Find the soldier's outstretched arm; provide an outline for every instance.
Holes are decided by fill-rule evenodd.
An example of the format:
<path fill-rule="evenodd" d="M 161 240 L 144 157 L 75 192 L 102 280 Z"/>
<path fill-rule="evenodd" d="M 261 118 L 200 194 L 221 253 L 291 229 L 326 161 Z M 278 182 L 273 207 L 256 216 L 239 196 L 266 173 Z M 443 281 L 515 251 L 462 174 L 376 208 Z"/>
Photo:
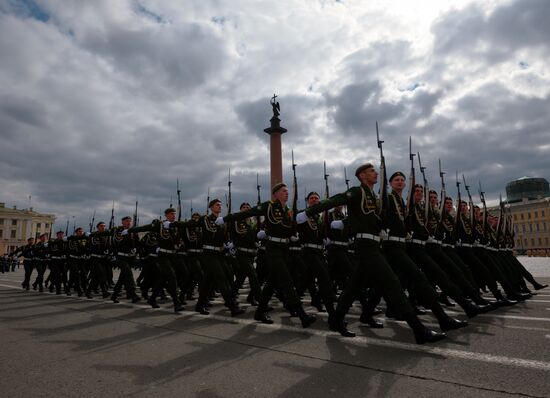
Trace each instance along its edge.
<path fill-rule="evenodd" d="M 333 208 L 338 206 L 347 205 L 352 201 L 355 195 L 355 190 L 356 189 L 352 188 L 345 192 L 334 195 L 327 199 L 321 201 L 317 204 L 310 207 L 305 210 L 306 216 L 311 216 Z"/>
<path fill-rule="evenodd" d="M 233 213 L 227 215 L 222 219 L 226 223 L 234 221 L 239 221 L 251 217 L 255 217 L 267 214 L 266 213 L 266 210 L 270 202 L 268 201 L 260 204 L 260 205 L 253 207 L 248 210 L 243 212 Z"/>

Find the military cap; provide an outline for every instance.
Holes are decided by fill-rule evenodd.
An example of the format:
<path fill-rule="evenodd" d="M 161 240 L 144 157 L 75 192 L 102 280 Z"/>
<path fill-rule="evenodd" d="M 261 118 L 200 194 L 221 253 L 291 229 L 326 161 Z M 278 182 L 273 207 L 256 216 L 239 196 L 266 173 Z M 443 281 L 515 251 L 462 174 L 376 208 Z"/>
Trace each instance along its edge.
<path fill-rule="evenodd" d="M 129 216 L 125 216 L 121 218 L 121 221 L 130 220 L 133 218 Z"/>
<path fill-rule="evenodd" d="M 101 225 L 105 225 L 105 222 L 101 221 L 96 224 L 96 228 L 97 228 Z"/>
<path fill-rule="evenodd" d="M 361 165 L 357 168 L 355 172 L 355 176 L 358 177 L 359 174 L 363 171 L 367 169 L 375 167 L 370 163 L 366 163 L 362 165 Z"/>
<path fill-rule="evenodd" d="M 64 233 L 64 231 L 62 230 L 58 230 L 56 233 L 56 235 L 62 233 Z"/>
<path fill-rule="evenodd" d="M 272 187 L 271 193 L 274 194 L 282 188 L 287 186 L 287 185 L 281 182 L 276 184 Z"/>
<path fill-rule="evenodd" d="M 220 200 L 216 198 L 216 199 L 211 200 L 208 205 L 209 209 L 211 207 L 215 204 L 219 202 L 220 204 L 221 202 L 221 200 Z"/>
<path fill-rule="evenodd" d="M 202 215 L 198 212 L 193 212 L 194 213 L 190 216 L 193 218 L 194 217 L 199 217 Z"/>
<path fill-rule="evenodd" d="M 245 206 L 249 206 L 250 208 L 250 204 L 248 202 L 244 202 L 240 205 L 239 209 L 241 209 Z"/>
<path fill-rule="evenodd" d="M 176 209 L 172 208 L 167 208 L 166 210 L 165 208 L 164 214 L 166 215 L 170 213 L 175 213 L 177 212 Z"/>
<path fill-rule="evenodd" d="M 320 195 L 317 192 L 313 191 L 309 193 L 308 193 L 306 197 L 306 200 L 310 200 L 308 199 L 313 195 L 317 195 L 320 199 Z"/>
<path fill-rule="evenodd" d="M 389 181 L 390 182 L 396 177 L 400 176 L 404 178 L 405 180 L 406 178 L 403 172 L 399 171 L 397 171 L 395 172 L 390 176 Z"/>

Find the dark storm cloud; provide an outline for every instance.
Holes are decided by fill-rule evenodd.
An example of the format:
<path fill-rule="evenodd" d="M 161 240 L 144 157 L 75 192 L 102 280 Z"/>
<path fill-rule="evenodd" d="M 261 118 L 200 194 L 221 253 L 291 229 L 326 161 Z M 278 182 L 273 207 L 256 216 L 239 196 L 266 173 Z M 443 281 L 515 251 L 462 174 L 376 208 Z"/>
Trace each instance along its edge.
<path fill-rule="evenodd" d="M 550 2 L 543 0 L 531 0 L 529 1 L 516 1 L 498 6 L 494 11 L 487 15 L 482 11 L 481 4 L 476 3 L 463 10 L 458 10 L 445 15 L 433 25 L 432 30 L 436 38 L 434 49 L 436 54 L 442 55 L 451 54 L 477 56 L 484 55 L 488 60 L 499 61 L 507 59 L 518 49 L 538 47 L 548 53 L 548 41 L 550 37 L 550 25 L 548 21 L 550 17 Z"/>

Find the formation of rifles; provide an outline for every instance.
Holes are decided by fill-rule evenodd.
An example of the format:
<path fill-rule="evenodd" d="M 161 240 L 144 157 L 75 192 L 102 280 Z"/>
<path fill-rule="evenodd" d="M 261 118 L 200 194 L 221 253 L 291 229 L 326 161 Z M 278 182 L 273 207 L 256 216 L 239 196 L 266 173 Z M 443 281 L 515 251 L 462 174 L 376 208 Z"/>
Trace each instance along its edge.
<path fill-rule="evenodd" d="M 344 336 L 356 336 L 347 327 L 345 316 L 356 299 L 362 306 L 360 322 L 376 329 L 384 325 L 374 317 L 381 310 L 377 307 L 382 297 L 387 305 L 386 316 L 406 321 L 419 344 L 441 340 L 447 331 L 467 326 L 468 322 L 450 317 L 442 306 L 459 306 L 468 318 L 505 306 L 510 306 L 533 296 L 525 281 L 529 281 L 537 291 L 543 288 L 514 256 L 512 219 L 501 199 L 499 215 L 489 215 L 480 183 L 479 193 L 483 211 L 475 205 L 464 177 L 456 182 L 458 196 L 456 204 L 447 194 L 440 161 L 441 193 L 429 189 L 424 166 L 417 154 L 423 184 L 416 184 L 414 153 L 409 139 L 411 169 L 407 197 L 402 197 L 407 178 L 399 170 L 388 177 L 377 123 L 376 130 L 381 159 L 379 172 L 369 163 L 359 166 L 355 173 L 360 185 L 350 188 L 346 174 L 347 191 L 330 197 L 325 163 L 325 200 L 316 191 L 306 195 L 306 210 L 298 211 L 296 165 L 292 155 L 293 197 L 289 207 L 289 189 L 283 182 L 273 186 L 271 200 L 262 202 L 257 182 L 257 205 L 242 203 L 238 212 L 231 212 L 231 177 L 228 183 L 227 214 L 223 217 L 220 199 L 208 200 L 206 214 L 193 213 L 190 220 L 182 220 L 179 184 L 177 208 L 166 208 L 165 217 L 146 225 L 134 226 L 132 221 L 137 219 L 137 201 L 134 217 L 122 217 L 122 226 L 114 226 L 114 206 L 109 224 L 91 222 L 89 231 L 76 227 L 73 236 L 59 230 L 54 239 L 43 234 L 35 244 L 32 239 L 10 255 L 24 258 L 25 278 L 21 286 L 29 291 L 33 268 L 39 273 L 32 287 L 43 291 L 44 272 L 49 269 L 49 292 L 84 295 L 91 299 L 95 293 L 118 303 L 124 288 L 128 299 L 134 303 L 143 299 L 154 308 L 159 308 L 158 299 L 169 293 L 176 313 L 198 293 L 194 310 L 208 316 L 215 292 L 220 292 L 232 317 L 245 312 L 239 305 L 239 291 L 248 277 L 250 290 L 246 301 L 256 308 L 253 319 L 268 324 L 272 323 L 270 301 L 274 294 L 291 316 L 298 316 L 304 329 L 317 320 L 303 309 L 302 298 L 309 291 L 312 307 L 328 313 L 328 327 Z M 417 315 L 427 313 L 419 307 L 430 310 L 439 323 L 441 332 L 427 328 Z M 131 268 L 139 258 L 142 271 L 136 281 Z M 113 266 L 120 269 L 119 279 L 113 284 Z M 462 200 L 460 189 L 463 182 L 469 200 Z M 373 188 L 379 181 L 379 191 L 376 195 Z"/>

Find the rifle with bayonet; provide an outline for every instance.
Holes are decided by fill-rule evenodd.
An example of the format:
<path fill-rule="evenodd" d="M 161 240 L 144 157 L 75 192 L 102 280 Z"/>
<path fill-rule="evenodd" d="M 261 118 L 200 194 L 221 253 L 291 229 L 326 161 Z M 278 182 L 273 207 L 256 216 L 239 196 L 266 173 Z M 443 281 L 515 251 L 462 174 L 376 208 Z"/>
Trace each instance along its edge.
<path fill-rule="evenodd" d="M 93 231 L 95 219 L 96 210 L 94 209 L 93 215 L 92 216 L 91 221 L 89 225 L 89 232 L 92 233 Z"/>
<path fill-rule="evenodd" d="M 380 216 L 382 221 L 383 229 L 387 228 L 387 213 L 389 206 L 388 186 L 387 171 L 385 162 L 385 158 L 383 152 L 383 140 L 380 140 L 379 129 L 378 122 L 376 122 L 376 131 L 377 145 L 380 151 L 380 175 L 379 177 L 380 181 L 379 194 L 381 203 Z"/>
<path fill-rule="evenodd" d="M 65 236 L 68 236 L 69 226 L 69 220 L 67 220 L 66 225 L 65 232 Z"/>
<path fill-rule="evenodd" d="M 328 237 L 330 228 L 329 225 L 329 215 L 328 210 L 327 210 L 323 212 L 323 222 L 325 237 Z M 324 161 L 323 164 L 324 170 L 325 192 L 325 199 L 327 199 L 330 197 L 328 180 L 329 174 L 327 174 L 326 165 L 326 161 Z"/>
<path fill-rule="evenodd" d="M 439 173 L 441 181 L 441 192 L 440 209 L 441 219 L 443 220 L 446 213 L 445 203 L 446 195 L 446 190 L 444 176 L 446 173 L 442 171 L 441 161 L 442 160 L 438 159 L 439 167 Z"/>
<path fill-rule="evenodd" d="M 232 210 L 232 202 L 231 187 L 232 183 L 231 178 L 231 172 L 229 168 L 228 181 L 228 189 L 227 208 L 227 213 L 230 214 L 231 214 Z"/>
<path fill-rule="evenodd" d="M 426 167 L 422 165 L 420 154 L 419 152 L 417 153 L 419 166 L 422 176 L 423 180 L 424 196 L 424 215 L 425 227 L 429 229 L 430 231 L 429 225 L 429 221 L 430 209 L 431 205 L 429 199 L 429 189 L 425 171 Z"/>
<path fill-rule="evenodd" d="M 455 240 L 458 241 L 459 237 L 459 229 L 461 222 L 461 204 L 462 202 L 460 188 L 460 181 L 458 175 L 458 169 L 456 172 L 457 200 L 457 205 L 454 230 L 456 237 L 455 235 Z"/>
<path fill-rule="evenodd" d="M 350 189 L 349 184 L 350 180 L 348 179 L 347 174 L 346 167 L 344 167 L 344 177 L 347 191 L 348 190 Z"/>
<path fill-rule="evenodd" d="M 469 185 L 466 184 L 466 182 L 464 174 L 462 176 L 463 178 L 464 186 L 467 192 L 469 201 L 469 212 L 470 222 L 473 230 L 475 227 L 476 222 L 475 217 L 475 212 L 473 200 L 471 194 Z"/>
<path fill-rule="evenodd" d="M 261 205 L 261 187 L 259 183 L 259 173 L 257 173 L 257 183 L 256 187 L 257 191 L 257 206 L 260 207 Z M 261 221 L 261 216 L 257 216 L 256 219 L 257 224 L 257 228 L 260 229 Z"/>
<path fill-rule="evenodd" d="M 135 209 L 133 219 L 134 223 L 134 227 L 135 226 L 137 227 L 139 223 L 138 222 L 138 201 L 136 198 L 135 205 Z"/>
<path fill-rule="evenodd" d="M 179 187 L 179 177 L 177 180 L 177 191 L 178 209 L 178 214 L 177 221 L 181 221 L 182 219 L 182 214 L 181 195 L 181 191 Z"/>
<path fill-rule="evenodd" d="M 294 233 L 296 233 L 297 229 L 296 216 L 297 216 L 298 208 L 298 186 L 296 174 L 296 168 L 297 164 L 294 162 L 294 158 L 293 149 L 291 152 L 292 167 L 293 175 L 293 188 L 292 211 L 292 224 L 294 229 Z"/>
<path fill-rule="evenodd" d="M 481 202 L 483 206 L 483 210 L 482 227 L 485 234 L 486 232 L 487 223 L 488 217 L 488 213 L 485 199 L 484 192 L 482 189 L 481 183 L 479 180 L 479 194 Z"/>
<path fill-rule="evenodd" d="M 208 187 L 207 192 L 206 209 L 206 215 L 210 214 L 209 213 L 210 194 L 210 187 Z"/>
<path fill-rule="evenodd" d="M 111 214 L 109 225 L 109 230 L 113 228 L 114 226 L 114 202 L 113 200 Z"/>
<path fill-rule="evenodd" d="M 406 210 L 406 226 L 408 231 L 412 231 L 412 217 L 414 217 L 414 185 L 416 184 L 415 180 L 415 175 L 414 158 L 415 154 L 412 151 L 412 139 L 413 138 L 409 137 L 409 157 L 411 168 L 409 178 L 409 188 L 407 197 Z"/>

